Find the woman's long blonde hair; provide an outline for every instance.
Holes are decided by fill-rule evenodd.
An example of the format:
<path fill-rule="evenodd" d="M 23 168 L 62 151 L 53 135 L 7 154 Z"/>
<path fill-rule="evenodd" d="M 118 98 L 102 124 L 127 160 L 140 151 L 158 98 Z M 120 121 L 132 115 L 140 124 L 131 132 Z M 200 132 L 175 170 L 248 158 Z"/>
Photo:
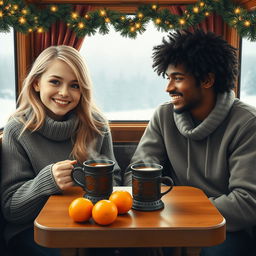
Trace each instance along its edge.
<path fill-rule="evenodd" d="M 65 62 L 73 71 L 77 78 L 81 91 L 81 99 L 75 111 L 78 117 L 78 126 L 72 151 L 70 155 L 82 163 L 88 156 L 90 147 L 94 140 L 96 134 L 98 133 L 103 134 L 102 126 L 107 125 L 107 121 L 94 103 L 92 97 L 92 83 L 86 63 L 78 51 L 72 47 L 64 45 L 59 46 L 52 46 L 46 49 L 38 56 L 23 83 L 23 87 L 20 95 L 18 99 L 18 107 L 13 116 L 23 122 L 24 126 L 23 132 L 28 129 L 32 131 L 37 131 L 43 125 L 45 118 L 45 109 L 38 94 L 34 89 L 33 85 L 42 75 L 47 69 L 50 63 L 54 60 L 58 59 Z M 31 113 L 30 118 L 25 120 L 24 116 L 29 110 Z"/>

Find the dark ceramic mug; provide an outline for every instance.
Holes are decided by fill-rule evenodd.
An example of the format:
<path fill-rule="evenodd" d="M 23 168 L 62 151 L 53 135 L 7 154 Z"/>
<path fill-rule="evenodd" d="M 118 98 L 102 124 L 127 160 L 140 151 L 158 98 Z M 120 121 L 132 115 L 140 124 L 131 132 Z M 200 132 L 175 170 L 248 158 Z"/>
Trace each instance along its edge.
<path fill-rule="evenodd" d="M 115 162 L 111 160 L 104 160 L 100 159 L 98 160 L 88 160 L 83 163 L 83 167 L 76 167 L 72 170 L 71 174 L 72 178 L 76 184 L 82 187 L 86 193 L 85 193 L 84 197 L 88 198 L 94 203 L 102 199 L 108 199 L 111 194 L 113 190 L 113 172 Z"/>
<path fill-rule="evenodd" d="M 162 209 L 165 206 L 160 198 L 172 190 L 174 184 L 171 178 L 166 176 L 162 177 L 162 171 L 163 167 L 161 165 L 153 163 L 138 163 L 131 166 L 132 172 L 132 191 L 134 202 L 133 209 L 147 211 Z M 168 189 L 161 193 L 161 185 L 165 181 L 170 184 Z"/>

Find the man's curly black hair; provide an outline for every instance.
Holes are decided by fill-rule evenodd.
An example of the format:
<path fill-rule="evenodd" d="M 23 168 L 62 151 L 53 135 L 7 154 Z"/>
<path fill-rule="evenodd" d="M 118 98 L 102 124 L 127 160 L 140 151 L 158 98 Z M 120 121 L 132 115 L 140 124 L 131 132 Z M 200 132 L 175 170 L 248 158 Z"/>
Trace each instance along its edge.
<path fill-rule="evenodd" d="M 195 32 L 183 31 L 176 31 L 168 35 L 169 40 L 163 39 L 161 44 L 153 48 L 153 67 L 157 74 L 165 77 L 167 68 L 170 64 L 174 65 L 183 64 L 187 72 L 194 76 L 198 82 L 203 82 L 209 73 L 215 74 L 215 82 L 213 86 L 216 93 L 221 93 L 229 91 L 234 87 L 238 72 L 238 62 L 236 49 L 230 45 L 220 37 L 211 32 L 206 33 L 201 30 L 196 30 Z"/>

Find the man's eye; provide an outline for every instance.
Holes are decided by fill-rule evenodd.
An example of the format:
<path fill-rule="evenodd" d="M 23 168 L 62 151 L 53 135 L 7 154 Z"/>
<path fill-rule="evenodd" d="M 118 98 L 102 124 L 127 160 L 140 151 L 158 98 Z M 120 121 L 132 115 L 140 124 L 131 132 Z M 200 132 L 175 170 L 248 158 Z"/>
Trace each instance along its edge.
<path fill-rule="evenodd" d="M 71 87 L 75 89 L 79 89 L 80 88 L 79 84 L 72 84 Z"/>
<path fill-rule="evenodd" d="M 61 83 L 57 80 L 50 80 L 50 84 L 51 83 L 55 85 L 59 85 Z"/>

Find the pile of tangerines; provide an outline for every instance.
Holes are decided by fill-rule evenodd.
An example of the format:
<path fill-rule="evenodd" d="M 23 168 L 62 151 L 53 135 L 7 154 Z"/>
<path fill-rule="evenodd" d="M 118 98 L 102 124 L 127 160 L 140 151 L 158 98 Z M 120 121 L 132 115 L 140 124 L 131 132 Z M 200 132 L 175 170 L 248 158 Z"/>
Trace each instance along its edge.
<path fill-rule="evenodd" d="M 76 222 L 83 222 L 87 221 L 92 217 L 94 221 L 98 224 L 103 225 L 108 225 L 114 222 L 119 214 L 125 214 L 131 209 L 133 200 L 131 194 L 127 191 L 119 190 L 115 191 L 110 195 L 109 200 L 102 200 L 98 201 L 94 206 L 92 201 L 86 198 L 81 197 L 74 199 L 71 203 L 69 207 L 69 216 Z"/>

